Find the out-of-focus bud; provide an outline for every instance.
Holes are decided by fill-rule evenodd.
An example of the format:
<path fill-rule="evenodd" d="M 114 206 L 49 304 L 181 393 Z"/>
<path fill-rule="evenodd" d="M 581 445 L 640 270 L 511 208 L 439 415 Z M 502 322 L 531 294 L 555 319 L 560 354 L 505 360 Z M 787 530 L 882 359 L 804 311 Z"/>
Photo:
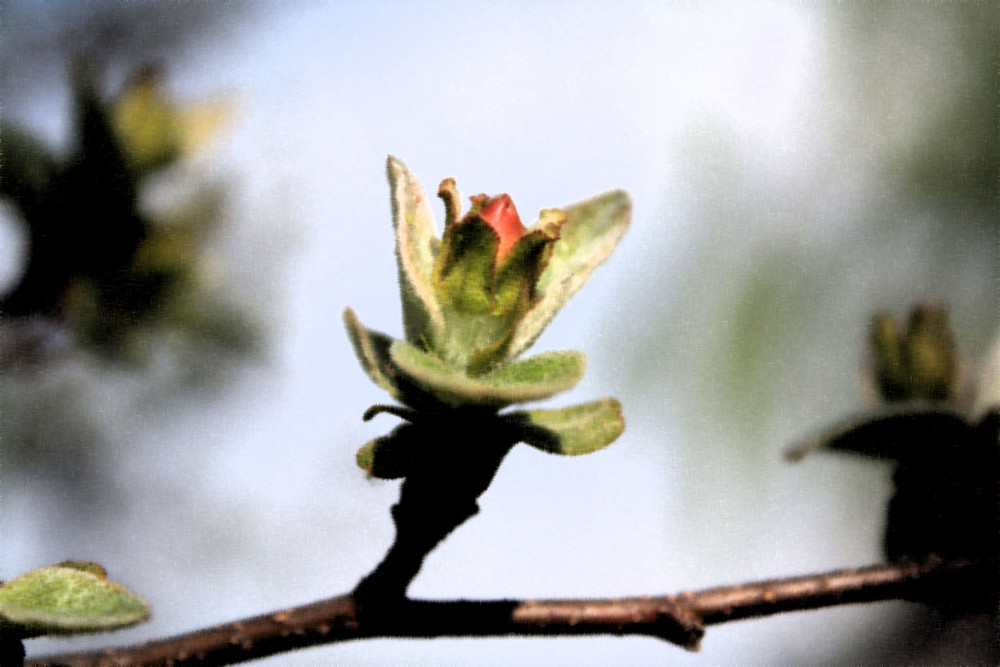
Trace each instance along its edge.
<path fill-rule="evenodd" d="M 946 309 L 937 306 L 919 305 L 911 311 L 905 331 L 887 313 L 878 313 L 873 319 L 870 331 L 870 348 L 874 378 L 881 397 L 887 401 L 910 401 L 914 400 L 951 401 L 957 397 L 958 365 L 954 340 Z"/>

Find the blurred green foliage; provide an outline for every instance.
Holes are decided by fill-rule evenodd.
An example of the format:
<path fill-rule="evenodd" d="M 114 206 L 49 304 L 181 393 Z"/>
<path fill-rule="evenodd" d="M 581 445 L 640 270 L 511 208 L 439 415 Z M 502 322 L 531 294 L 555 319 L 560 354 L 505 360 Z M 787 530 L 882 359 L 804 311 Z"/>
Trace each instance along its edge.
<path fill-rule="evenodd" d="M 214 134 L 228 113 L 223 100 L 190 109 L 179 108 L 163 93 L 161 72 L 149 67 L 138 70 L 115 98 L 105 99 L 99 92 L 96 72 L 79 63 L 72 70 L 72 145 L 64 158 L 22 129 L 5 122 L 0 128 L 4 172 L 0 194 L 12 203 L 26 229 L 27 263 L 18 283 L 0 302 L 3 318 L 51 318 L 73 333 L 79 345 L 119 357 L 134 357 L 147 330 L 166 326 L 227 347 L 249 349 L 256 346 L 258 333 L 243 314 L 212 296 L 202 268 L 205 245 L 218 220 L 224 194 L 219 185 L 202 182 L 196 192 L 171 205 L 169 212 L 157 212 L 145 204 L 144 192 Z"/>
<path fill-rule="evenodd" d="M 993 2 L 975 2 L 949 5 L 955 24 L 953 28 L 961 37 L 955 44 L 962 74 L 957 80 L 955 92 L 928 122 L 922 137 L 908 154 L 901 154 L 898 159 L 902 163 L 909 191 L 916 196 L 968 203 L 1000 213 L 1000 126 L 998 122 L 998 101 L 1000 97 L 1000 70 L 998 64 L 1000 49 L 1000 4 Z M 992 222 L 993 227 L 1000 227 L 1000 214 L 983 219 Z"/>
<path fill-rule="evenodd" d="M 960 209 L 963 214 L 953 216 L 952 221 L 1000 227 L 1000 132 L 998 128 L 998 102 L 1000 90 L 997 55 L 1000 51 L 1000 4 L 993 2 L 963 2 L 957 3 L 854 3 L 831 6 L 830 15 L 839 27 L 841 43 L 837 45 L 845 57 L 845 72 L 860 118 L 871 116 L 887 121 L 886 135 L 902 137 L 885 155 L 884 171 L 895 174 L 899 188 L 917 203 L 943 205 Z M 984 209 L 993 215 L 982 216 Z"/>

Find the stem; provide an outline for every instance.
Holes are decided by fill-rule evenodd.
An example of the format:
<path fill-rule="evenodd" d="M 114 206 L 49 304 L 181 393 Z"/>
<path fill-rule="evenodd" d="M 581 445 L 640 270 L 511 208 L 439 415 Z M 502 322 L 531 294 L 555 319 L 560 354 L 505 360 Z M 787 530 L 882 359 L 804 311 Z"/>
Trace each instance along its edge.
<path fill-rule="evenodd" d="M 353 595 L 367 609 L 387 610 L 391 603 L 404 601 L 408 586 L 418 573 L 426 556 L 452 531 L 480 511 L 476 500 L 487 489 L 504 458 L 520 438 L 520 433 L 505 425 L 493 412 L 460 409 L 436 415 L 411 414 L 413 422 L 399 426 L 389 438 L 398 438 L 412 448 L 419 448 L 421 455 L 410 462 L 400 493 L 400 500 L 391 510 L 396 529 L 395 540 L 382 562 L 360 582 Z M 368 411 L 388 411 L 383 406 L 375 406 Z"/>
<path fill-rule="evenodd" d="M 929 588 L 940 590 L 954 584 L 991 576 L 996 566 L 992 561 L 944 560 L 932 558 L 922 562 L 895 563 L 655 597 L 578 600 L 417 601 L 404 599 L 392 605 L 392 614 L 360 613 L 358 605 L 351 594 L 131 647 L 26 660 L 27 666 L 62 665 L 73 667 L 108 665 L 228 665 L 320 644 L 374 638 L 423 638 L 446 637 L 628 635 L 657 637 L 695 651 L 704 633 L 702 626 L 838 605 L 897 599 L 913 599 Z"/>
<path fill-rule="evenodd" d="M 477 513 L 479 508 L 475 500 L 456 498 L 451 504 L 444 498 L 429 496 L 425 493 L 415 496 L 409 478 L 404 483 L 400 502 L 392 507 L 392 515 L 396 528 L 395 540 L 381 563 L 359 583 L 353 594 L 360 601 L 377 600 L 384 606 L 387 601 L 404 599 L 409 585 L 419 572 L 426 556 L 453 530 Z"/>

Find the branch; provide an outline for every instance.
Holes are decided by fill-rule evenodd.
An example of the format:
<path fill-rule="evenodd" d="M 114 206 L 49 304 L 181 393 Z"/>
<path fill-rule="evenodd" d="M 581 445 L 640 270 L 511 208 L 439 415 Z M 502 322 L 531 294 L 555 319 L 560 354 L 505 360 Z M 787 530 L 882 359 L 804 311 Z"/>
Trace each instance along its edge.
<path fill-rule="evenodd" d="M 227 665 L 326 643 L 375 638 L 406 638 L 574 635 L 641 635 L 657 637 L 695 651 L 704 633 L 704 626 L 794 611 L 865 602 L 912 598 L 979 577 L 990 576 L 991 563 L 931 558 L 922 562 L 904 562 L 655 597 L 578 600 L 419 601 L 406 599 L 374 609 L 358 605 L 352 595 L 345 595 L 307 605 L 130 647 L 29 659 L 24 665 L 108 666 L 113 665 Z"/>

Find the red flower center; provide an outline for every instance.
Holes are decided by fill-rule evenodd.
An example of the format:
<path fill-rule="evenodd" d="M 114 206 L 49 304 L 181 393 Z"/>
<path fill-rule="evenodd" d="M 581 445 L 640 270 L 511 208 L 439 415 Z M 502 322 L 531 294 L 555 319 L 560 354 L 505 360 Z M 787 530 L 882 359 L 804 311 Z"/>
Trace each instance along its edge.
<path fill-rule="evenodd" d="M 503 194 L 489 199 L 482 195 L 472 200 L 482 205 L 478 215 L 498 234 L 499 242 L 497 252 L 497 263 L 501 262 L 509 253 L 518 240 L 525 234 L 526 229 L 522 223 L 511 197 L 507 194 Z"/>

